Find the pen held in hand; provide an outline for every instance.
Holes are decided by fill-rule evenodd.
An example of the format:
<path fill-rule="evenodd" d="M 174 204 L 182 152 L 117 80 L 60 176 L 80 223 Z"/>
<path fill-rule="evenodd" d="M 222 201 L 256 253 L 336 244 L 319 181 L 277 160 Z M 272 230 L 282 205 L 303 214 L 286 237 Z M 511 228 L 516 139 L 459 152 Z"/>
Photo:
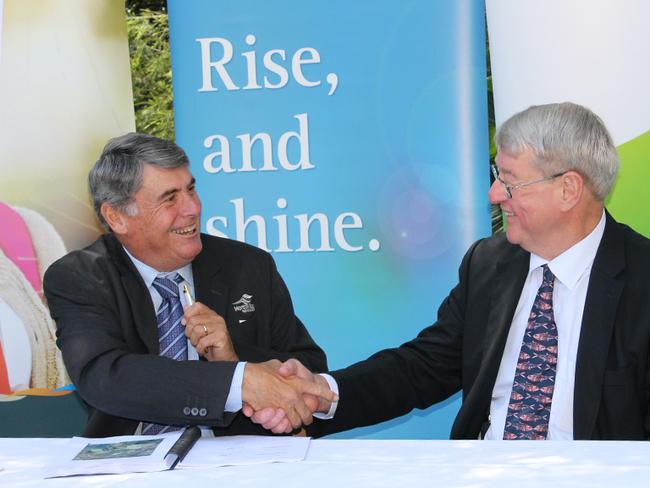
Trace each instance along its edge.
<path fill-rule="evenodd" d="M 185 283 L 183 283 L 182 291 L 185 297 L 186 302 L 188 307 L 193 305 L 195 303 L 191 295 L 188 285 Z M 209 353 L 212 346 L 207 346 L 202 355 L 207 356 L 208 352 Z M 203 325 L 203 327 L 206 336 L 208 334 L 208 330 L 206 326 L 207 325 Z"/>
<path fill-rule="evenodd" d="M 183 286 L 183 290 L 182 290 L 186 300 L 187 306 L 191 306 L 195 303 L 192 297 L 188 287 L 186 283 L 184 283 Z"/>

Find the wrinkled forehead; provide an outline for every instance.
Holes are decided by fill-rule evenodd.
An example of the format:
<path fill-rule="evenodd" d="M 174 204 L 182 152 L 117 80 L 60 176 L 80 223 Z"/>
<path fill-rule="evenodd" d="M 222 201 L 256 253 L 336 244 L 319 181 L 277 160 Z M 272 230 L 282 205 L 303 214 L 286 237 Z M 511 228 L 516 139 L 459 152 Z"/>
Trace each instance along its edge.
<path fill-rule="evenodd" d="M 499 149 L 495 158 L 496 165 L 500 174 L 514 174 L 531 170 L 536 168 L 535 162 L 537 157 L 531 148 L 525 148 L 518 152 L 513 152 L 506 150 Z"/>
<path fill-rule="evenodd" d="M 163 168 L 153 165 L 143 164 L 142 183 L 138 192 L 146 192 L 159 194 L 175 190 L 179 191 L 194 184 L 195 180 L 187 165 L 180 166 L 175 168 Z"/>

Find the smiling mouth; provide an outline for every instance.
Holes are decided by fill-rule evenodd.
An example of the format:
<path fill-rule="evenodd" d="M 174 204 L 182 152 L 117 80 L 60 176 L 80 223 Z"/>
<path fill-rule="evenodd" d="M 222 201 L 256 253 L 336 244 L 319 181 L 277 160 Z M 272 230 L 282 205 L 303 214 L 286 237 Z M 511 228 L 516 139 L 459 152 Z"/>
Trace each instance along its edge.
<path fill-rule="evenodd" d="M 515 216 L 514 212 L 510 211 L 508 211 L 502 208 L 502 212 L 506 217 L 510 217 Z"/>
<path fill-rule="evenodd" d="M 192 225 L 186 227 L 175 229 L 172 230 L 172 233 L 182 236 L 191 236 L 195 234 L 197 230 L 197 226 L 196 224 L 192 224 Z"/>

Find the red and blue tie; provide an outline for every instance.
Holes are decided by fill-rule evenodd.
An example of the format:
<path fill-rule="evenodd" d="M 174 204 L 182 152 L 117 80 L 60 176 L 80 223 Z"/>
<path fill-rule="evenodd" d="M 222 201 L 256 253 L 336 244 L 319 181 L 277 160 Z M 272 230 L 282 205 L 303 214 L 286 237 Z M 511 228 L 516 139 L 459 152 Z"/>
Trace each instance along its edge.
<path fill-rule="evenodd" d="M 551 406 L 555 383 L 558 345 L 558 334 L 553 312 L 553 292 L 555 277 L 547 266 L 543 265 L 543 280 L 532 307 L 522 344 L 516 369 L 504 430 L 504 439 L 522 439 L 543 440 L 547 438 Z"/>

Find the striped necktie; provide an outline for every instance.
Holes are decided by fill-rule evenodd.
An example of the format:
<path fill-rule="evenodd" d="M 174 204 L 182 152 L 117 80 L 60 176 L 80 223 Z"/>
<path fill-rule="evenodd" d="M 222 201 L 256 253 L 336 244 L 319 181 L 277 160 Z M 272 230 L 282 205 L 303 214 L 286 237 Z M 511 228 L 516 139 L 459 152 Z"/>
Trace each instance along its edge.
<path fill-rule="evenodd" d="M 187 360 L 187 341 L 184 332 L 184 327 L 181 322 L 184 313 L 180 299 L 178 286 L 183 280 L 179 273 L 165 277 L 161 276 L 156 277 L 152 284 L 162 298 L 157 314 L 159 341 L 159 355 L 176 360 Z M 143 423 L 142 435 L 155 435 L 180 429 L 182 427 L 150 423 Z"/>
<path fill-rule="evenodd" d="M 153 285 L 163 299 L 157 313 L 157 318 L 160 348 L 159 355 L 178 360 L 187 360 L 187 342 L 184 333 L 184 326 L 180 323 L 183 316 L 183 310 L 179 295 L 178 285 L 183 281 L 182 277 L 177 273 L 170 277 L 158 277 L 154 280 Z"/>
<path fill-rule="evenodd" d="M 555 383 L 558 345 L 558 335 L 553 310 L 553 292 L 555 277 L 547 266 L 543 265 L 543 280 L 533 304 L 524 336 L 516 369 L 504 431 L 504 439 L 526 439 L 543 440 L 547 438 L 551 406 Z"/>

